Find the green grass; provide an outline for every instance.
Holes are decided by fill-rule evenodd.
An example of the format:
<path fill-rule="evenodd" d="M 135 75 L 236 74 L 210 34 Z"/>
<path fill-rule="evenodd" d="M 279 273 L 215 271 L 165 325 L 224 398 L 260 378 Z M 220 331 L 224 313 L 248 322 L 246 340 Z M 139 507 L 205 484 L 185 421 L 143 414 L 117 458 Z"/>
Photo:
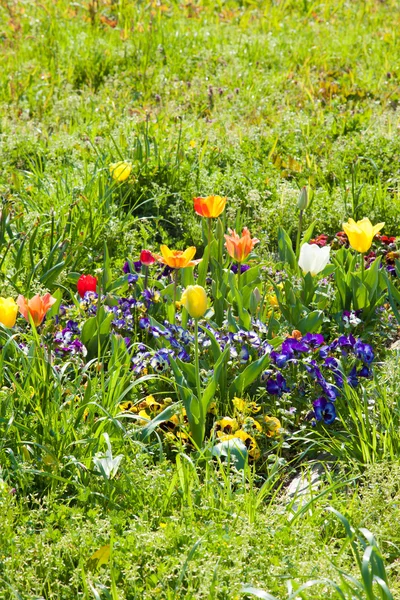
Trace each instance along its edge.
<path fill-rule="evenodd" d="M 125 258 L 136 259 L 143 246 L 158 251 L 160 243 L 203 246 L 204 238 L 192 209 L 193 196 L 213 194 L 228 195 L 227 220 L 232 225 L 248 225 L 273 264 L 279 225 L 296 235 L 298 189 L 309 184 L 313 204 L 306 214 L 305 227 L 315 220 L 315 233 L 335 233 L 349 216 L 386 222 L 385 233 L 398 234 L 400 201 L 399 138 L 400 68 L 398 0 L 298 0 L 169 2 L 6 0 L 0 4 L 0 191 L 2 199 L 0 226 L 0 296 L 61 290 L 67 303 L 72 295 L 75 274 L 103 268 L 104 241 L 109 251 L 114 276 L 119 277 Z M 304 430 L 298 433 L 296 459 L 282 447 L 269 451 L 269 462 L 259 474 L 251 464 L 242 472 L 186 455 L 183 447 L 169 455 L 156 435 L 146 445 L 132 435 L 127 421 L 118 417 L 118 406 L 132 379 L 114 347 L 112 368 L 108 373 L 92 364 L 83 374 L 71 363 L 62 374 L 50 369 L 40 345 L 28 356 L 15 347 L 10 358 L 2 348 L 0 408 L 0 599 L 46 600 L 107 599 L 243 599 L 246 584 L 285 600 L 307 581 L 323 579 L 337 583 L 344 596 L 326 582 L 299 592 L 301 599 L 341 598 L 389 599 L 360 572 L 355 551 L 340 519 L 326 508 L 338 509 L 356 529 L 367 528 L 377 539 L 393 597 L 400 598 L 399 433 L 398 355 L 376 336 L 374 341 L 382 359 L 376 370 L 376 378 L 363 395 L 348 392 L 341 434 L 324 432 L 311 446 Z M 311 501 L 294 517 L 286 489 L 291 478 L 317 458 L 329 467 Z M 111 182 L 108 164 L 123 159 L 132 161 L 135 181 L 118 186 Z M 114 477 L 96 468 L 92 458 L 105 459 L 106 438 L 109 434 L 113 457 L 123 456 Z M 90 558 L 108 544 L 112 550 L 101 566 Z M 356 595 L 344 573 L 364 582 Z M 140 382 L 137 394 L 144 396 L 148 385 Z"/>

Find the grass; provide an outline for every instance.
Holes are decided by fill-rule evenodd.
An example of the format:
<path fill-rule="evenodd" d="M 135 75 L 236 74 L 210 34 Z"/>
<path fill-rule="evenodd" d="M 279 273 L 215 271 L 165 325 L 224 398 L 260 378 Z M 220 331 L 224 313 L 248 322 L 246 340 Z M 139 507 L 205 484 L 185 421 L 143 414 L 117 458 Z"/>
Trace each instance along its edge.
<path fill-rule="evenodd" d="M 245 223 L 263 243 L 267 260 L 275 262 L 277 229 L 283 224 L 294 240 L 297 223 L 296 203 L 301 186 L 309 184 L 313 199 L 304 226 L 315 220 L 315 233 L 335 233 L 348 216 L 387 222 L 385 232 L 397 234 L 400 203 L 399 154 L 400 51 L 398 41 L 400 18 L 397 0 L 301 0 L 165 2 L 6 0 L 0 3 L 1 40 L 0 57 L 0 190 L 2 198 L 0 225 L 0 296 L 59 290 L 68 301 L 73 297 L 77 273 L 102 270 L 105 243 L 116 278 L 126 258 L 135 259 L 143 246 L 158 251 L 160 242 L 204 246 L 204 237 L 192 210 L 192 197 L 216 193 L 230 197 L 226 218 L 238 228 Z M 131 384 L 130 371 L 113 346 L 113 368 L 106 372 L 92 363 L 81 373 L 72 360 L 62 372 L 50 369 L 39 343 L 27 354 L 10 340 L 0 356 L 0 599 L 226 599 L 251 598 L 244 585 L 282 599 L 391 598 L 370 577 L 363 561 L 382 576 L 381 555 L 393 598 L 400 598 L 398 505 L 400 501 L 398 353 L 385 350 L 378 335 L 374 341 L 382 356 L 373 382 L 362 395 L 349 391 L 342 406 L 354 427 L 344 421 L 340 434 L 325 433 L 311 445 L 303 429 L 298 434 L 296 459 L 281 446 L 272 451 L 261 473 L 247 465 L 244 472 L 198 456 L 188 456 L 182 447 L 169 455 L 156 435 L 147 444 L 133 435 L 117 407 Z M 327 466 L 319 484 L 293 518 L 293 500 L 287 495 L 288 482 L 303 469 L 306 475 L 315 459 Z M 119 186 L 109 180 L 109 163 L 124 159 L 133 162 L 135 181 Z M 362 541 L 367 539 L 361 527 L 373 533 L 380 551 L 363 554 Z M 146 395 L 148 381 L 135 382 L 132 394 Z M 347 517 L 355 533 L 346 533 L 345 523 L 329 507 Z M 324 579 L 323 583 L 296 592 L 304 583 Z"/>

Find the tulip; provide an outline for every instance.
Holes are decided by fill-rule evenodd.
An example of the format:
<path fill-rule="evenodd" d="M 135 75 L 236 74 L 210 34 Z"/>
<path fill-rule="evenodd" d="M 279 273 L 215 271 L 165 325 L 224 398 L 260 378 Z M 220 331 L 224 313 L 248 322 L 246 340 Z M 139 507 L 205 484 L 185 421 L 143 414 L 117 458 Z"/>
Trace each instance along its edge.
<path fill-rule="evenodd" d="M 84 274 L 79 277 L 77 284 L 77 290 L 82 299 L 87 291 L 96 292 L 97 288 L 97 278 L 91 275 L 84 275 Z"/>
<path fill-rule="evenodd" d="M 330 246 L 322 247 L 322 248 L 314 244 L 303 243 L 300 250 L 300 255 L 298 263 L 305 274 L 309 272 L 313 276 L 321 272 L 325 268 L 329 261 L 330 255 Z"/>
<path fill-rule="evenodd" d="M 226 241 L 225 244 L 229 255 L 235 260 L 240 263 L 244 261 L 253 249 L 255 245 L 260 241 L 255 238 L 251 239 L 250 232 L 246 226 L 242 231 L 242 235 L 241 237 L 237 234 L 235 230 L 228 229 L 230 235 L 224 235 Z"/>
<path fill-rule="evenodd" d="M 205 313 L 207 309 L 207 295 L 205 290 L 202 286 L 198 285 L 189 285 L 185 290 L 181 298 L 181 302 L 185 308 L 192 318 L 197 319 L 201 318 Z"/>
<path fill-rule="evenodd" d="M 140 261 L 143 265 L 147 267 L 153 264 L 156 260 L 152 253 L 148 250 L 143 250 L 141 251 L 140 256 Z"/>
<path fill-rule="evenodd" d="M 115 163 L 110 164 L 109 169 L 110 169 L 110 173 L 113 179 L 119 182 L 123 182 L 128 178 L 131 173 L 132 169 L 132 163 L 124 161 L 120 161 Z"/>
<path fill-rule="evenodd" d="M 199 260 L 191 260 L 194 258 L 196 251 L 196 247 L 188 247 L 185 251 L 175 250 L 171 250 L 165 245 L 160 245 L 161 256 L 156 255 L 156 259 L 160 262 L 174 269 L 178 269 L 196 265 L 201 261 Z"/>
<path fill-rule="evenodd" d="M 153 264 L 156 260 L 152 253 L 148 250 L 143 249 L 140 254 L 140 262 L 145 268 L 144 290 L 145 289 L 147 289 L 148 278 L 149 272 L 149 266 Z"/>
<path fill-rule="evenodd" d="M 213 196 L 201 197 L 197 197 L 193 199 L 195 212 L 199 215 L 206 218 L 216 218 L 221 215 L 225 207 L 227 199 L 226 197 L 217 196 Z"/>
<path fill-rule="evenodd" d="M 10 298 L 11 297 L 6 298 L 0 297 L 0 323 L 4 325 L 5 327 L 12 328 L 15 324 L 18 310 L 18 306 L 14 299 Z"/>
<path fill-rule="evenodd" d="M 17 299 L 17 304 L 23 317 L 29 322 L 29 314 L 32 319 L 35 326 L 39 326 L 43 321 L 46 314 L 56 301 L 56 298 L 52 297 L 50 293 L 46 293 L 43 297 L 37 294 L 29 300 L 20 294 Z"/>
<path fill-rule="evenodd" d="M 353 219 L 349 219 L 348 223 L 343 223 L 343 228 L 348 237 L 351 247 L 355 250 L 361 253 L 365 253 L 370 249 L 373 239 L 380 231 L 383 227 L 385 223 L 380 223 L 374 226 L 372 224 L 368 218 L 364 218 L 356 223 Z"/>

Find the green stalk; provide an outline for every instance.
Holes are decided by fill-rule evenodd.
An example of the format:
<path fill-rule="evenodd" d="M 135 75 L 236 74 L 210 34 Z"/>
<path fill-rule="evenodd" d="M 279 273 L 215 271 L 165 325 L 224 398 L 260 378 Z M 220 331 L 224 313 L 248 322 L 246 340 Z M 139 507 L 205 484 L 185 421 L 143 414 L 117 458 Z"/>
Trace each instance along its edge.
<path fill-rule="evenodd" d="M 199 423 L 196 427 L 196 432 L 194 435 L 194 440 L 200 449 L 202 444 L 204 436 L 204 419 L 202 401 L 201 385 L 200 376 L 199 352 L 198 335 L 198 319 L 195 319 L 195 374 L 196 382 L 197 398 L 199 410 Z"/>
<path fill-rule="evenodd" d="M 199 355 L 198 332 L 198 319 L 195 319 L 195 364 L 196 384 L 197 394 L 199 403 L 201 403 L 201 383 L 200 378 Z"/>
<path fill-rule="evenodd" d="M 365 254 L 360 252 L 361 262 L 361 281 L 364 282 L 365 278 L 365 268 L 364 255 Z"/>
<path fill-rule="evenodd" d="M 300 249 L 300 245 L 302 226 L 303 214 L 304 210 L 300 209 L 299 216 L 298 229 L 297 233 L 296 246 L 296 255 L 297 259 L 299 257 Z"/>
<path fill-rule="evenodd" d="M 174 320 L 175 322 L 176 313 L 176 309 L 177 293 L 178 273 L 178 269 L 175 269 L 174 274 L 174 279 L 173 298 L 173 302 L 174 304 L 173 308 Z"/>

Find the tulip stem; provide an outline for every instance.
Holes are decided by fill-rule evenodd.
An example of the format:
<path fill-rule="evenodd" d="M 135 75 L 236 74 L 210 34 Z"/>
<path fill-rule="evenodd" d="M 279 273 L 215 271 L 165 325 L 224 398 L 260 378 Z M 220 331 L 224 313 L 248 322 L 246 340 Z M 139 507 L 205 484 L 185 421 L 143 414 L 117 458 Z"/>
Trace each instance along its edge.
<path fill-rule="evenodd" d="M 148 289 L 147 288 L 148 280 L 149 268 L 146 264 L 145 269 L 144 286 L 144 290 Z"/>
<path fill-rule="evenodd" d="M 176 312 L 177 290 L 178 278 L 178 269 L 176 268 L 174 272 L 174 280 L 173 297 L 173 301 L 174 305 L 173 308 L 174 320 L 175 322 Z"/>
<path fill-rule="evenodd" d="M 198 319 L 195 319 L 195 368 L 196 382 L 197 394 L 199 405 L 201 405 L 201 387 L 200 376 L 199 359 L 199 355 L 198 332 Z"/>
<path fill-rule="evenodd" d="M 299 257 L 300 249 L 300 244 L 302 227 L 303 215 L 303 211 L 304 210 L 300 209 L 299 216 L 298 229 L 297 233 L 296 246 L 296 255 L 297 259 Z"/>
<path fill-rule="evenodd" d="M 240 290 L 241 284 L 241 264 L 239 261 L 238 266 L 238 290 Z"/>
<path fill-rule="evenodd" d="M 364 282 L 365 276 L 365 266 L 364 257 L 364 253 L 360 253 L 361 259 L 361 281 Z"/>

